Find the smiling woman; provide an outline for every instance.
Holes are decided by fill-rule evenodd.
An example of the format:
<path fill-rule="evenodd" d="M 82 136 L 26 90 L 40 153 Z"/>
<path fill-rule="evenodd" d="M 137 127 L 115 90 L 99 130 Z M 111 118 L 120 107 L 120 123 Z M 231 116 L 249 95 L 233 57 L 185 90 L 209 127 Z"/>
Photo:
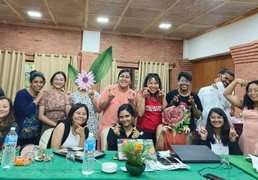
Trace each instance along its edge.
<path fill-rule="evenodd" d="M 118 123 L 110 128 L 108 133 L 107 138 L 108 150 L 117 150 L 117 139 L 120 138 L 127 138 L 131 139 L 132 138 L 136 139 L 140 138 L 139 139 L 143 138 L 143 132 L 133 124 L 135 117 L 135 112 L 133 108 L 130 104 L 124 104 L 120 106 L 117 112 L 118 120 L 119 118 L 119 123 Z"/>
<path fill-rule="evenodd" d="M 87 139 L 89 132 L 88 128 L 86 126 L 88 118 L 88 109 L 86 105 L 81 103 L 76 103 L 71 109 L 66 119 L 64 120 L 59 121 L 57 125 L 54 129 L 51 135 L 50 139 L 48 143 L 48 147 L 61 149 L 59 148 L 80 147 L 84 147 L 84 141 Z"/>

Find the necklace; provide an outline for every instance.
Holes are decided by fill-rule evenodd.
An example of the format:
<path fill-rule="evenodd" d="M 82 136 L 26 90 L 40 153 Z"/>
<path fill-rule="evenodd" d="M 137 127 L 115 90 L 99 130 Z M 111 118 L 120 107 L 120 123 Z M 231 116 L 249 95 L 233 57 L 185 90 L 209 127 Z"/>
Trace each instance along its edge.
<path fill-rule="evenodd" d="M 190 95 L 191 91 L 189 89 L 188 92 L 185 94 L 183 94 L 179 88 L 178 91 L 178 92 L 181 96 L 186 97 Z"/>

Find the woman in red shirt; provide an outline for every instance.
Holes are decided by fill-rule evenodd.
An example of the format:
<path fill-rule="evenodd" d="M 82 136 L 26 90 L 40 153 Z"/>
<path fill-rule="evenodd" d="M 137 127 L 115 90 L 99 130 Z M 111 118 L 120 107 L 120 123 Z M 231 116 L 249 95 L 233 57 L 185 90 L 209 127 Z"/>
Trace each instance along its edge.
<path fill-rule="evenodd" d="M 159 75 L 156 73 L 149 73 L 145 78 L 143 86 L 143 90 L 141 90 L 137 93 L 136 98 L 136 105 L 137 103 L 136 109 L 138 117 L 137 124 L 138 127 L 143 130 L 144 134 L 147 139 L 152 139 L 154 144 L 156 143 L 156 135 L 155 137 L 157 127 L 162 121 L 162 116 L 161 114 L 163 110 L 166 106 L 167 105 L 164 92 L 162 90 L 162 84 Z"/>

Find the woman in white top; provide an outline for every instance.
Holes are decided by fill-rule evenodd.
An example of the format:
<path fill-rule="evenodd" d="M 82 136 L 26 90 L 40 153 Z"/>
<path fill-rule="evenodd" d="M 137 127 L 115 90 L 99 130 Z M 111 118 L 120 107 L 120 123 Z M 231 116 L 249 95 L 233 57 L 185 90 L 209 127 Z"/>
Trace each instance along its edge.
<path fill-rule="evenodd" d="M 200 145 L 207 145 L 214 153 L 219 154 L 224 154 L 241 155 L 242 153 L 239 147 L 237 140 L 238 135 L 237 134 L 234 128 L 234 126 L 230 125 L 227 117 L 224 111 L 220 108 L 215 107 L 211 109 L 208 114 L 206 127 L 205 125 L 201 125 L 199 138 L 197 144 Z"/>
<path fill-rule="evenodd" d="M 58 123 L 54 129 L 50 138 L 48 145 L 48 147 L 61 149 L 59 148 L 78 147 L 84 147 L 84 141 L 87 139 L 89 132 L 88 128 L 86 127 L 88 118 L 88 109 L 86 105 L 81 103 L 76 103 L 71 109 L 66 119 L 58 122 Z"/>

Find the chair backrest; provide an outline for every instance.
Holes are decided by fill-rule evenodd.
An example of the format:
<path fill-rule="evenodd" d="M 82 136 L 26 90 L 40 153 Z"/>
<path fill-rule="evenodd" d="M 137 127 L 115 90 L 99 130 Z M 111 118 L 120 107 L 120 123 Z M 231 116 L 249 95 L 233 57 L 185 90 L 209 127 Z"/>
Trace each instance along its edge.
<path fill-rule="evenodd" d="M 47 147 L 48 142 L 52 132 L 54 128 L 49 128 L 51 129 L 47 129 L 42 135 L 40 139 L 39 144 L 40 148 L 46 149 Z"/>
<path fill-rule="evenodd" d="M 107 142 L 107 137 L 110 127 L 106 127 L 108 128 L 104 128 L 101 133 L 101 150 L 103 151 L 108 149 Z"/>

